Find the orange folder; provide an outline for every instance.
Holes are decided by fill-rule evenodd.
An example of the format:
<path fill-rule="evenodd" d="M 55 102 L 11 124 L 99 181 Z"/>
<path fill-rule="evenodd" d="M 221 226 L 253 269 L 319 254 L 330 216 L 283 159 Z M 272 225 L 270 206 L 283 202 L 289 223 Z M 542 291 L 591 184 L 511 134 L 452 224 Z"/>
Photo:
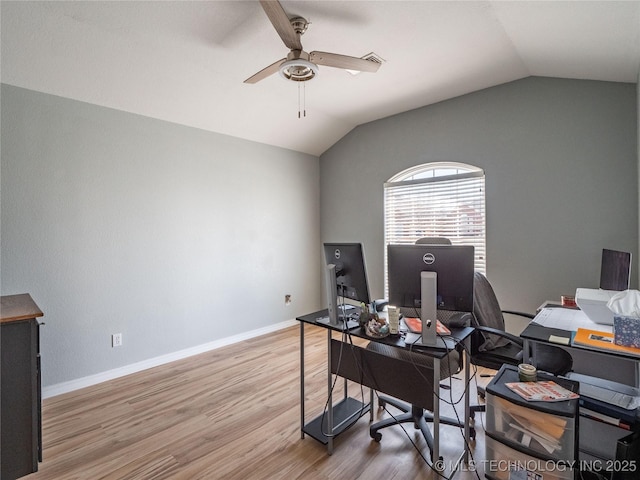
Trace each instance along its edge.
<path fill-rule="evenodd" d="M 623 353 L 636 356 L 640 356 L 640 348 L 628 347 L 615 344 L 614 339 L 614 333 L 579 328 L 578 329 L 573 340 L 573 344 L 585 346 L 598 350 Z"/>
<path fill-rule="evenodd" d="M 420 319 L 415 317 L 404 317 L 404 321 L 407 326 L 408 330 L 412 333 L 422 333 L 422 323 Z M 450 335 L 451 331 L 443 324 L 437 319 L 436 326 L 436 333 L 439 335 Z"/>

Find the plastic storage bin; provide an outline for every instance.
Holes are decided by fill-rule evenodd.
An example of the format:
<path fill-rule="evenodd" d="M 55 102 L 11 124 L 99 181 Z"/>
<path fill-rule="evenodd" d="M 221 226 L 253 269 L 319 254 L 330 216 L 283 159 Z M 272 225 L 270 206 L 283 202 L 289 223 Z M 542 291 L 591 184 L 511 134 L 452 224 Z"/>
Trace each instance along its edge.
<path fill-rule="evenodd" d="M 485 439 L 486 445 L 486 458 L 484 466 L 485 477 L 494 480 L 523 480 L 540 478 L 546 480 L 573 480 L 575 471 L 567 464 L 537 458 L 514 449 L 487 435 Z"/>
<path fill-rule="evenodd" d="M 520 446 L 538 454 L 560 460 L 570 461 L 575 459 L 575 417 L 568 417 L 536 410 L 537 407 L 519 405 L 495 395 L 487 394 L 486 399 L 486 431 L 501 441 Z"/>
<path fill-rule="evenodd" d="M 517 367 L 504 365 L 486 388 L 486 431 L 497 440 L 519 450 L 530 452 L 537 457 L 563 461 L 572 461 L 577 459 L 577 437 L 578 399 L 556 402 L 528 402 L 507 387 L 506 383 L 519 381 Z M 580 387 L 577 382 L 538 372 L 538 380 L 550 380 L 576 393 Z"/>

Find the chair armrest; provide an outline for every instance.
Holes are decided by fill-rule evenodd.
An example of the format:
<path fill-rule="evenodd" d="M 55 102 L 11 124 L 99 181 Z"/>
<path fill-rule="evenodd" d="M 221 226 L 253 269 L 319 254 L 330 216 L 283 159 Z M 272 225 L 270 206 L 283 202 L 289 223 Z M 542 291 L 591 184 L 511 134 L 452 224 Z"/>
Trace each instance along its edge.
<path fill-rule="evenodd" d="M 488 333 L 490 334 L 494 334 L 503 338 L 520 347 L 523 347 L 523 339 L 520 337 L 509 333 L 502 330 L 484 326 L 478 326 L 474 328 L 475 330 Z"/>
<path fill-rule="evenodd" d="M 535 315 L 529 313 L 516 311 L 508 310 L 503 310 L 501 311 L 504 315 L 504 313 L 521 316 L 527 318 L 531 319 L 535 318 Z"/>

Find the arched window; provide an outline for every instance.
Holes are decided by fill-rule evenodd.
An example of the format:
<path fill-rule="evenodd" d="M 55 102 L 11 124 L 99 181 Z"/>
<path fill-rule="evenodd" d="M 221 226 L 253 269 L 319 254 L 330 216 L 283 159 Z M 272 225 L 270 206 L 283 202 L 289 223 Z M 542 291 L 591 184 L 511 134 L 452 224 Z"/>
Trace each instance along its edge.
<path fill-rule="evenodd" d="M 384 184 L 385 244 L 411 244 L 421 237 L 448 237 L 454 245 L 471 245 L 475 247 L 475 269 L 486 273 L 485 185 L 484 173 L 482 169 L 469 165 L 450 162 L 436 162 L 413 167 L 397 174 Z M 385 273 L 386 271 L 386 250 L 385 252 Z M 387 282 L 385 277 L 385 291 Z"/>

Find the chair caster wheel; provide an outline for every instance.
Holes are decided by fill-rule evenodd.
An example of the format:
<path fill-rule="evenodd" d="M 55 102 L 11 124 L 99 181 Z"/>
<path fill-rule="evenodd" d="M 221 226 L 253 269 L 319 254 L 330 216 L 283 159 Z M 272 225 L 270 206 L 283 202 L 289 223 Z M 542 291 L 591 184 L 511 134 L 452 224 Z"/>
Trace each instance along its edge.
<path fill-rule="evenodd" d="M 470 439 L 475 441 L 476 437 L 476 432 L 475 428 L 470 428 L 469 432 L 470 438 Z"/>
<path fill-rule="evenodd" d="M 370 435 L 373 440 L 378 443 L 381 441 L 382 435 L 381 433 L 377 432 L 370 432 Z"/>
<path fill-rule="evenodd" d="M 387 403 L 383 400 L 380 399 L 379 398 L 378 403 L 379 408 L 385 408 L 386 404 Z"/>

